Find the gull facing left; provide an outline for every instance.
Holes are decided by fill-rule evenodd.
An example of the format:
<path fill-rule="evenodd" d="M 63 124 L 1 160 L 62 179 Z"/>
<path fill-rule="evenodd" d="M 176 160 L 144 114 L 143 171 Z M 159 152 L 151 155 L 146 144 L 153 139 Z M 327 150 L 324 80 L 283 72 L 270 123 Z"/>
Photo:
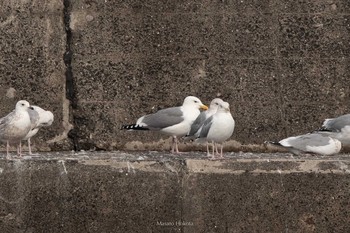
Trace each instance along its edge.
<path fill-rule="evenodd" d="M 212 158 L 215 159 L 215 144 L 220 144 L 220 158 L 223 158 L 223 145 L 222 143 L 231 137 L 233 133 L 235 125 L 235 122 L 230 112 L 229 103 L 227 102 L 223 102 L 218 105 L 217 112 L 206 120 L 203 125 L 198 138 L 196 142 L 212 142 Z M 209 157 L 211 155 L 207 146 L 207 153 Z"/>

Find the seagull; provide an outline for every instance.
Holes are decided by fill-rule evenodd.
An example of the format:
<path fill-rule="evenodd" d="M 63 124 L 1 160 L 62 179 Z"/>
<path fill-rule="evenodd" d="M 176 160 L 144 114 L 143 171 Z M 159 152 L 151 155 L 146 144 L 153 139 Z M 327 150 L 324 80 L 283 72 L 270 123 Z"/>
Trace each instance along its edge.
<path fill-rule="evenodd" d="M 31 143 L 30 139 L 35 135 L 36 135 L 40 128 L 45 127 L 52 125 L 52 124 L 54 120 L 54 116 L 52 112 L 51 111 L 47 111 L 38 106 L 30 106 L 33 108 L 28 110 L 31 122 L 31 128 L 27 135 L 22 139 L 28 141 L 28 146 L 29 154 L 32 155 L 31 147 Z"/>
<path fill-rule="evenodd" d="M 221 145 L 220 152 L 220 158 L 223 158 L 223 145 L 222 143 L 231 137 L 233 133 L 235 125 L 235 122 L 230 112 L 229 103 L 227 102 L 223 102 L 218 105 L 217 112 L 206 120 L 201 128 L 199 136 L 196 140 L 196 142 L 212 142 L 212 146 L 213 150 L 212 158 L 215 159 L 215 144 L 217 143 Z M 209 148 L 207 145 L 207 155 L 210 156 Z"/>
<path fill-rule="evenodd" d="M 332 155 L 338 153 L 341 149 L 341 142 L 336 139 L 323 134 L 314 133 L 307 134 L 296 136 L 286 138 L 278 142 L 265 142 L 265 143 L 274 145 L 288 149 L 292 153 L 296 155 L 300 155 L 303 153 L 312 153 L 322 155 Z"/>
<path fill-rule="evenodd" d="M 207 119 L 217 112 L 217 111 L 219 104 L 223 103 L 224 102 L 223 100 L 219 98 L 216 98 L 211 101 L 208 111 L 202 111 L 198 116 L 191 126 L 191 128 L 189 132 L 186 136 L 186 139 L 194 139 L 198 137 L 200 132 L 200 130 L 204 123 L 206 119 Z"/>
<path fill-rule="evenodd" d="M 321 128 L 315 131 L 315 132 L 329 136 L 337 139 L 340 140 L 343 146 L 350 146 L 350 114 L 346 114 L 335 118 L 325 119 Z"/>
<path fill-rule="evenodd" d="M 223 100 L 219 98 L 216 98 L 211 101 L 208 111 L 202 111 L 198 116 L 191 126 L 191 128 L 189 132 L 185 137 L 185 140 L 194 140 L 199 137 L 200 132 L 201 128 L 206 120 L 210 117 L 216 113 L 219 105 L 220 104 L 224 102 Z M 206 143 L 207 147 L 207 153 L 209 150 L 209 146 L 208 142 Z M 217 154 L 218 152 L 218 150 L 216 145 L 215 148 Z"/>
<path fill-rule="evenodd" d="M 325 119 L 322 126 L 320 130 L 322 131 L 323 130 L 335 132 L 339 132 L 343 130 L 345 128 L 350 128 L 350 114 L 345 114 L 347 115 L 343 115 L 336 118 L 333 118 Z"/>
<path fill-rule="evenodd" d="M 10 158 L 9 153 L 9 144 L 15 143 L 19 145 L 17 145 L 17 154 L 22 157 L 21 150 L 21 140 L 27 135 L 31 128 L 31 123 L 29 113 L 30 104 L 26 100 L 21 100 L 16 103 L 15 111 L 14 110 L 4 117 L 0 119 L 0 141 L 6 142 L 6 150 L 7 154 L 6 158 L 8 159 Z"/>
<path fill-rule="evenodd" d="M 137 120 L 136 124 L 127 125 L 123 125 L 120 129 L 131 130 L 144 130 L 159 131 L 162 133 L 172 136 L 172 153 L 179 153 L 178 146 L 178 142 L 177 137 L 182 137 L 186 135 L 190 130 L 192 124 L 200 113 L 200 109 L 208 110 L 208 107 L 201 102 L 199 98 L 192 96 L 187 96 L 184 100 L 182 106 L 167 108 L 159 111 L 155 113 L 146 115 L 141 117 Z"/>

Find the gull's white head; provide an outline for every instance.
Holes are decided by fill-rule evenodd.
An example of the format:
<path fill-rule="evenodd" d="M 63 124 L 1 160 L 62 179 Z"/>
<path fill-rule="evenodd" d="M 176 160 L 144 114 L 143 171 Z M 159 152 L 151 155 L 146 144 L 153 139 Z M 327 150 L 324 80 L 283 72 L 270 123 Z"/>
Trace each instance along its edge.
<path fill-rule="evenodd" d="M 212 100 L 210 104 L 209 109 L 211 111 L 216 112 L 220 104 L 222 104 L 224 101 L 223 100 L 219 98 L 216 98 Z"/>
<path fill-rule="evenodd" d="M 184 99 L 183 106 L 191 106 L 195 107 L 199 109 L 207 110 L 208 108 L 207 106 L 203 104 L 199 98 L 192 96 L 188 96 Z"/>
<path fill-rule="evenodd" d="M 230 112 L 229 104 L 228 102 L 224 102 L 224 101 L 218 105 L 218 111 L 223 112 Z"/>
<path fill-rule="evenodd" d="M 45 111 L 42 117 L 42 119 L 39 119 L 43 121 L 41 122 L 42 126 L 48 126 L 52 125 L 52 124 L 54 120 L 54 116 L 52 112 L 50 111 Z"/>
<path fill-rule="evenodd" d="M 25 100 L 21 100 L 17 102 L 16 105 L 15 110 L 18 111 L 27 111 L 30 106 L 29 102 Z"/>
<path fill-rule="evenodd" d="M 47 111 L 38 106 L 32 106 L 35 111 L 39 114 L 39 120 L 38 124 L 41 126 L 48 126 L 52 125 L 52 124 L 54 120 L 54 116 L 52 112 L 51 111 Z"/>

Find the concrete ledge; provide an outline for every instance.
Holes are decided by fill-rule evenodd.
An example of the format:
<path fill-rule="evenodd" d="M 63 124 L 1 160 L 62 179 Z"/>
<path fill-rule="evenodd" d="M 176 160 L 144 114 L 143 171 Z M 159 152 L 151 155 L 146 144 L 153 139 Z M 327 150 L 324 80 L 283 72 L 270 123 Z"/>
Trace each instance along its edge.
<path fill-rule="evenodd" d="M 289 154 L 265 154 L 237 153 L 227 154 L 227 159 L 219 161 L 210 161 L 205 158 L 204 153 L 192 153 L 176 156 L 160 152 L 137 152 L 127 153 L 119 152 L 92 152 L 40 154 L 40 157 L 25 157 L 24 159 L 0 160 L 0 232 L 192 232 L 350 232 L 350 207 L 349 203 L 350 189 L 350 160 L 348 155 L 342 154 L 335 157 L 293 157 Z"/>

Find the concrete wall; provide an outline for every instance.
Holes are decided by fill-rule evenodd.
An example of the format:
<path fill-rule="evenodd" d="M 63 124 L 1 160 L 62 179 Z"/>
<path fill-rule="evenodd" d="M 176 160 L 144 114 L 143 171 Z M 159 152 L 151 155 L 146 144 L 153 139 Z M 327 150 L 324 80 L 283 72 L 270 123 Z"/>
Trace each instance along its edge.
<path fill-rule="evenodd" d="M 64 24 L 63 11 L 64 8 L 62 0 L 44 1 L 16 1 L 6 0 L 0 2 L 0 97 L 0 108 L 1 116 L 5 116 L 9 112 L 13 110 L 16 102 L 21 99 L 27 99 L 31 104 L 38 105 L 53 112 L 55 117 L 55 121 L 53 127 L 48 130 L 43 130 L 35 139 L 35 146 L 41 150 L 69 149 L 72 148 L 66 136 L 70 129 L 71 120 L 69 120 L 70 109 L 70 104 L 66 97 L 66 77 L 65 73 L 66 69 L 63 58 L 66 50 L 66 36 Z"/>
<path fill-rule="evenodd" d="M 209 161 L 197 154 L 176 157 L 161 153 L 136 153 L 132 154 L 122 153 L 62 153 L 57 157 L 53 154 L 45 154 L 40 159 L 0 161 L 0 233 L 14 233 L 63 232 L 67 233 L 94 232 L 175 232 L 196 233 L 200 232 L 235 233 L 258 232 L 298 232 L 302 233 L 317 232 L 350 232 L 349 197 L 350 193 L 349 180 L 349 159 L 345 157 L 327 158 L 315 157 L 311 158 L 293 159 L 283 154 L 265 155 L 235 155 L 224 161 Z"/>
<path fill-rule="evenodd" d="M 120 153 L 70 153 L 61 151 L 97 149 L 160 150 L 169 148 L 169 140 L 164 136 L 150 132 L 125 132 L 118 130 L 122 123 L 133 123 L 139 116 L 167 107 L 181 104 L 186 95 L 196 95 L 208 104 L 214 97 L 220 97 L 230 102 L 237 127 L 225 150 L 237 151 L 241 150 L 260 151 L 265 149 L 260 144 L 265 140 L 278 139 L 318 128 L 325 118 L 347 113 L 349 109 L 350 2 L 346 0 L 294 1 L 283 0 L 157 1 L 25 0 L 2 0 L 0 6 L 0 116 L 4 115 L 13 109 L 16 102 L 21 98 L 55 112 L 55 121 L 52 127 L 42 130 L 34 139 L 34 151 L 60 151 L 48 154 L 42 153 L 39 158 L 0 160 L 0 232 L 194 232 L 349 232 L 349 161 L 347 157 L 318 157 L 294 159 L 285 154 L 226 154 L 230 159 L 223 161 L 207 161 L 201 153 L 192 153 L 178 157 L 156 152 Z M 203 147 L 189 143 L 181 145 L 181 150 L 197 150 Z"/>
<path fill-rule="evenodd" d="M 214 97 L 220 97 L 230 102 L 237 127 L 227 150 L 242 150 L 241 144 L 260 144 L 266 140 L 279 139 L 291 135 L 308 132 L 319 127 L 324 119 L 346 113 L 349 109 L 350 4 L 348 0 L 293 1 L 285 0 L 240 1 L 236 0 L 212 1 L 137 1 L 43 0 L 21 1 L 3 0 L 0 4 L 0 108 L 1 117 L 12 110 L 18 99 L 26 99 L 32 103 L 54 111 L 56 119 L 53 127 L 44 130 L 34 139 L 36 150 L 106 149 L 168 149 L 168 141 L 166 137 L 150 132 L 123 132 L 118 129 L 122 123 L 132 123 L 140 116 L 169 106 L 180 105 L 186 95 L 195 95 L 208 104 Z M 188 144 L 180 147 L 184 150 L 199 149 Z M 245 150 L 261 150 L 264 148 L 245 146 Z"/>

